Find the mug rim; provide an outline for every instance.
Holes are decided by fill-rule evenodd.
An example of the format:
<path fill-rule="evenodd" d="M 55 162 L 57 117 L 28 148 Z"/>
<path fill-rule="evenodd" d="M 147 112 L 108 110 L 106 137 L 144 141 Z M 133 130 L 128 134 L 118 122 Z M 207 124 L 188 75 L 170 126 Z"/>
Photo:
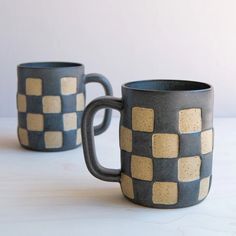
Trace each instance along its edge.
<path fill-rule="evenodd" d="M 198 81 L 188 80 L 184 80 L 166 79 L 153 79 L 149 80 L 142 80 L 132 81 L 122 84 L 122 88 L 128 89 L 128 90 L 148 92 L 194 92 L 209 91 L 213 90 L 213 86 L 210 84 L 204 82 Z M 142 83 L 151 83 L 153 82 L 159 82 L 176 83 L 176 82 L 181 84 L 184 83 L 188 83 L 190 86 L 190 84 L 197 87 L 193 89 L 153 89 L 143 88 L 133 87 L 130 85 L 136 85 Z M 204 87 L 206 88 L 201 88 Z"/>
<path fill-rule="evenodd" d="M 51 69 L 68 68 L 79 67 L 83 67 L 85 66 L 81 63 L 73 62 L 55 61 L 42 61 L 38 62 L 30 62 L 22 63 L 17 65 L 18 68 L 35 69 Z"/>

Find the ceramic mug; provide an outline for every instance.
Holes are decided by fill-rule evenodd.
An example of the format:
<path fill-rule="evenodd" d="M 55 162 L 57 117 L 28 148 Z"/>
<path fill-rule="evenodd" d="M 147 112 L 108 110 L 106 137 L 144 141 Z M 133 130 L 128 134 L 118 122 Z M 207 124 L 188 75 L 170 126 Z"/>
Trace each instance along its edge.
<path fill-rule="evenodd" d="M 202 201 L 208 194 L 211 185 L 212 167 L 213 135 L 213 87 L 205 83 L 190 81 L 166 80 L 147 80 L 126 83 L 122 87 L 122 99 L 111 97 L 102 97 L 94 100 L 86 107 L 82 121 L 82 135 L 84 154 L 87 166 L 92 175 L 102 180 L 107 181 L 119 182 L 124 196 L 133 202 L 145 206 L 159 208 L 178 208 L 194 205 Z M 120 111 L 121 118 L 120 127 L 121 170 L 105 168 L 98 163 L 94 145 L 93 128 L 92 124 L 95 113 L 101 108 L 112 108 Z"/>
<path fill-rule="evenodd" d="M 18 77 L 17 107 L 18 111 L 18 138 L 21 145 L 28 149 L 40 151 L 61 151 L 75 148 L 81 144 L 81 119 L 85 104 L 85 85 L 92 82 L 100 83 L 104 88 L 106 95 L 112 95 L 112 88 L 108 80 L 103 76 L 99 74 L 85 74 L 83 65 L 78 63 L 62 62 L 38 62 L 34 63 L 27 63 L 21 64 L 17 67 Z M 103 121 L 100 125 L 94 127 L 95 134 L 99 134 L 106 130 L 110 122 L 111 116 L 111 110 L 106 109 Z"/>

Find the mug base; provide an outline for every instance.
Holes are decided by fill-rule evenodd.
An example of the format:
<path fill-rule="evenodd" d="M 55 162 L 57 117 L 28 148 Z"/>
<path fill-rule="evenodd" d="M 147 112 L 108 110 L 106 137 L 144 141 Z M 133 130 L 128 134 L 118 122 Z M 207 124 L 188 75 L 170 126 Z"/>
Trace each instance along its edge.
<path fill-rule="evenodd" d="M 144 207 L 154 208 L 159 209 L 172 209 L 185 208 L 194 206 L 199 204 L 207 198 L 207 195 L 205 198 L 194 203 L 178 205 L 179 204 L 172 205 L 156 204 L 151 204 L 143 202 L 141 202 L 137 200 L 131 199 L 124 195 L 123 195 L 128 201 L 134 203 L 132 204 L 138 205 Z"/>
<path fill-rule="evenodd" d="M 41 152 L 56 152 L 67 151 L 75 149 L 81 146 L 81 144 L 71 147 L 59 148 L 43 149 L 39 149 L 33 148 L 29 146 L 26 146 L 21 144 L 19 145 L 25 149 L 32 151 Z"/>

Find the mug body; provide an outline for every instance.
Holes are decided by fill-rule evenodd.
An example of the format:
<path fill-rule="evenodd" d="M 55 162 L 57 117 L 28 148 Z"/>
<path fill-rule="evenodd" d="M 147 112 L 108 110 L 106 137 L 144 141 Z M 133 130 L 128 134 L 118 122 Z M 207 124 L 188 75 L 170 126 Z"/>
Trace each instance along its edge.
<path fill-rule="evenodd" d="M 25 148 L 40 151 L 59 151 L 73 149 L 81 144 L 81 134 L 80 129 L 82 113 L 84 109 L 85 94 L 84 75 L 84 67 L 82 64 L 65 62 L 40 62 L 38 63 L 30 63 L 20 64 L 17 69 L 18 75 L 17 107 L 18 111 L 18 138 L 21 145 Z"/>
<path fill-rule="evenodd" d="M 122 94 L 123 108 L 121 112 L 120 131 L 121 165 L 121 188 L 125 197 L 138 204 L 150 207 L 163 208 L 178 208 L 194 205 L 202 201 L 208 194 L 211 185 L 212 167 L 213 135 L 213 88 L 209 85 L 204 83 L 188 81 L 158 80 L 152 80 L 148 81 L 141 81 L 126 83 L 122 88 Z"/>

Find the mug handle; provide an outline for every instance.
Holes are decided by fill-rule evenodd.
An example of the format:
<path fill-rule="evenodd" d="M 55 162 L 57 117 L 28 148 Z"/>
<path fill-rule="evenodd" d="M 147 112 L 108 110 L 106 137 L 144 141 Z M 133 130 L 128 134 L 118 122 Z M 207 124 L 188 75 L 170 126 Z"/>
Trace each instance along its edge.
<path fill-rule="evenodd" d="M 96 82 L 96 83 L 100 83 L 104 89 L 106 95 L 113 95 L 113 92 L 112 87 L 110 83 L 106 77 L 100 74 L 96 73 L 91 73 L 86 75 L 85 74 L 85 78 L 84 83 L 86 84 Z M 104 117 L 102 121 L 98 126 L 97 124 L 94 128 L 94 131 L 95 135 L 98 135 L 104 132 L 108 127 L 111 121 L 112 110 L 110 109 L 106 109 L 104 115 Z"/>
<path fill-rule="evenodd" d="M 95 148 L 94 139 L 94 135 L 93 122 L 95 114 L 98 110 L 105 108 L 110 108 L 118 110 L 120 113 L 123 107 L 123 103 L 121 99 L 109 96 L 104 96 L 94 100 L 88 105 L 84 111 L 83 115 L 81 128 L 82 132 L 83 149 L 85 160 L 87 167 L 91 174 L 97 178 L 105 181 L 114 182 L 120 182 L 121 170 L 119 169 L 112 169 L 106 168 L 100 165 L 97 158 Z"/>

